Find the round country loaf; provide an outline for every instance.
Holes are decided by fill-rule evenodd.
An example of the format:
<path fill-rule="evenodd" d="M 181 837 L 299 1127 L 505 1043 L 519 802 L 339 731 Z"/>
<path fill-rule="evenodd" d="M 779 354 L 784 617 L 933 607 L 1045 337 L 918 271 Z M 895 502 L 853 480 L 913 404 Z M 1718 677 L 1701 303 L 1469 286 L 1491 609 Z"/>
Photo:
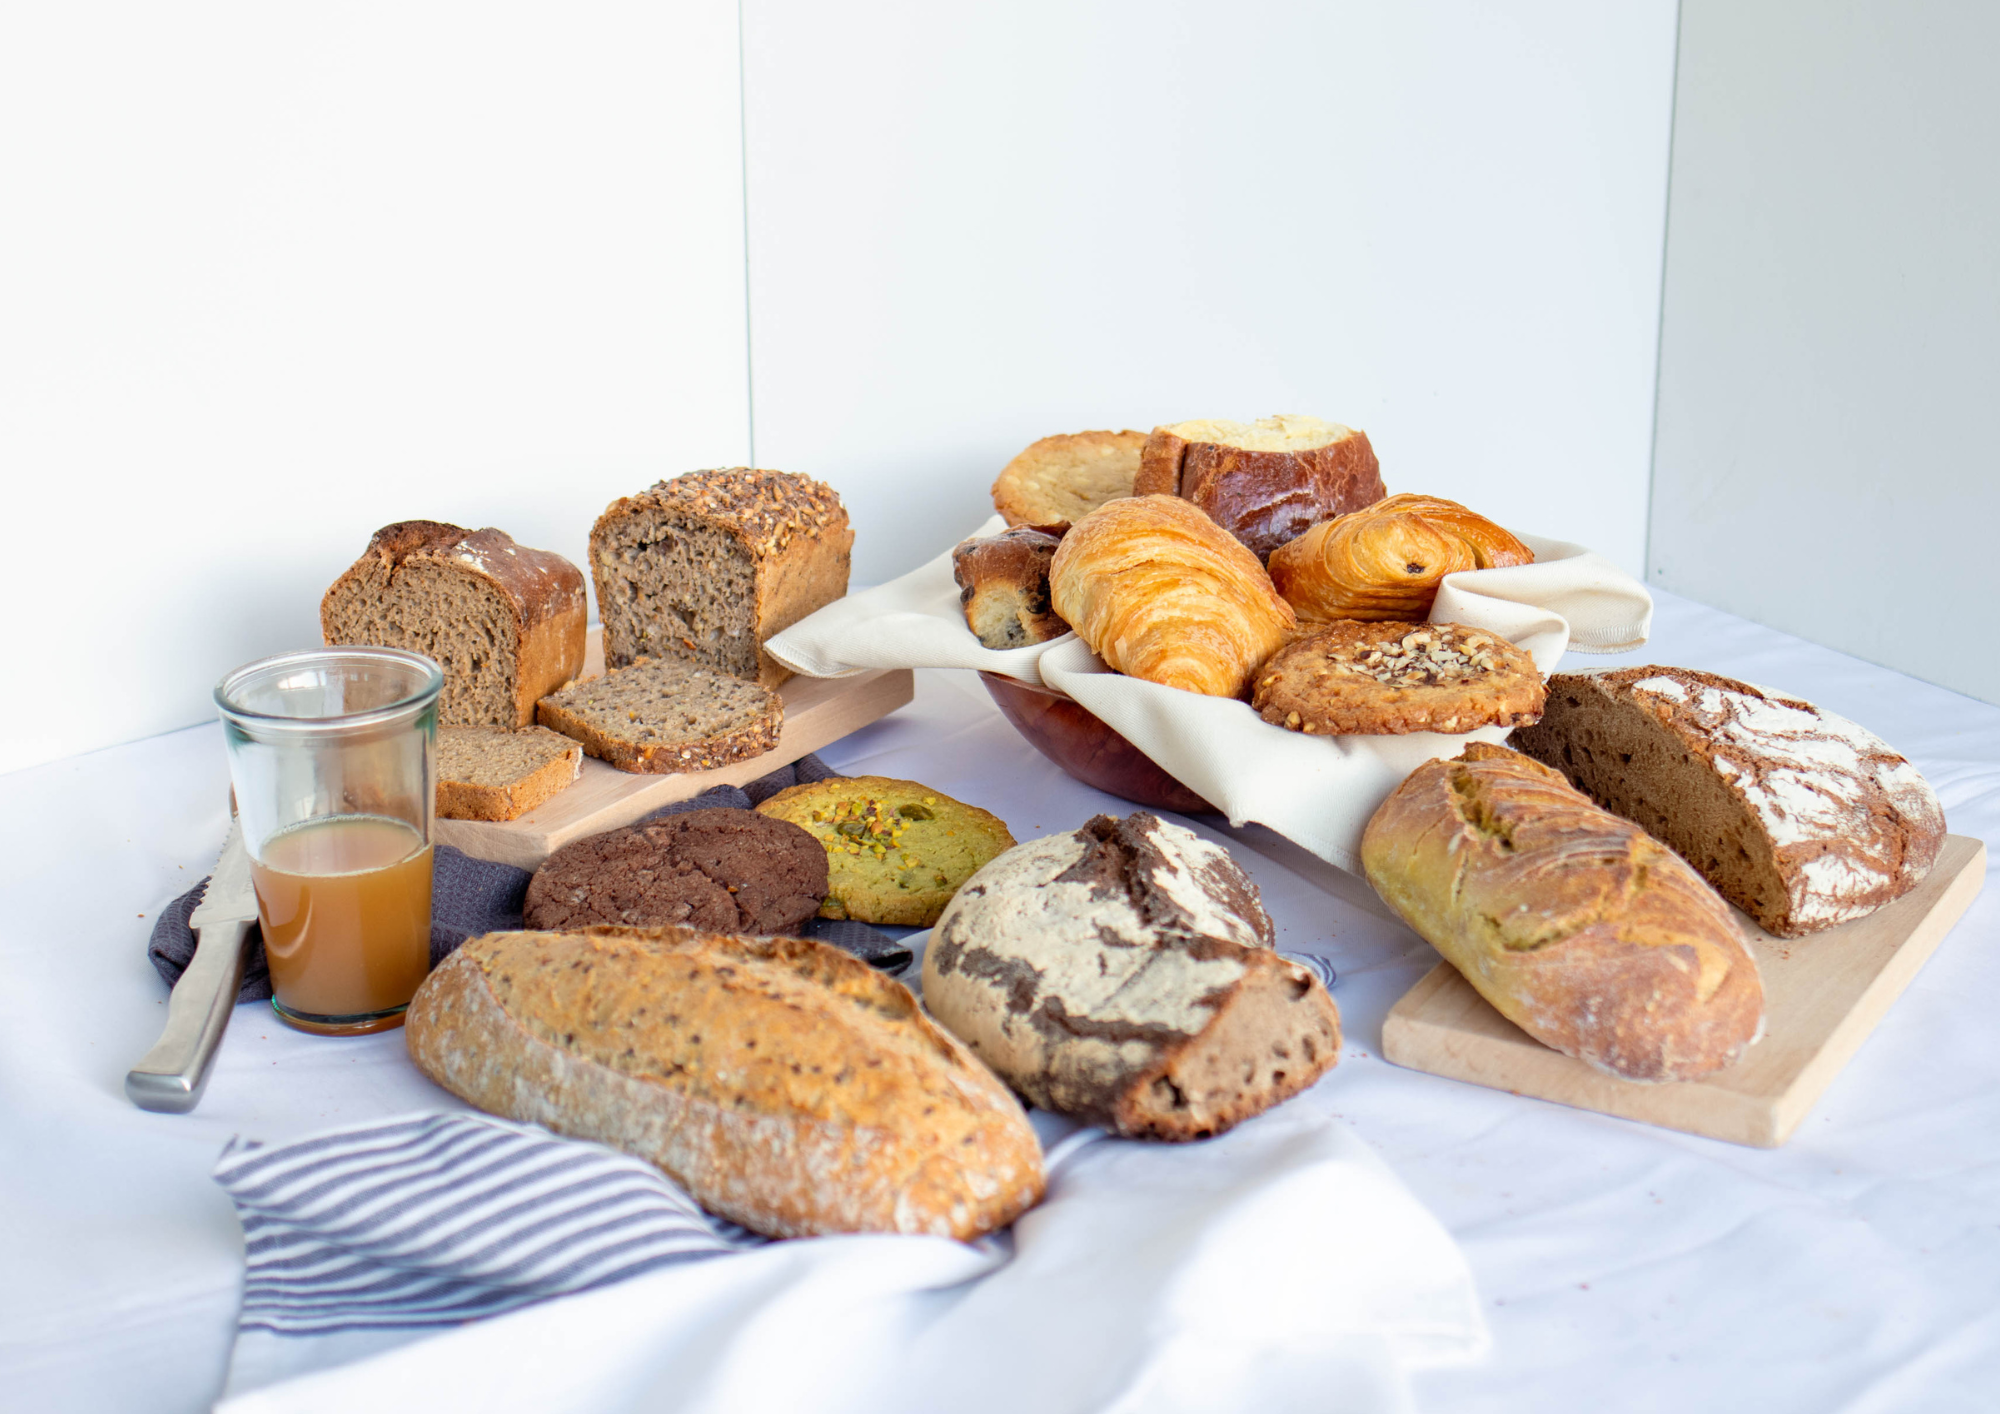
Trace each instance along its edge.
<path fill-rule="evenodd" d="M 1020 844 L 975 874 L 943 914 L 926 948 L 922 986 L 927 1009 L 1004 1079 L 1036 1105 L 1128 1137 L 1189 1141 L 1217 1134 L 1306 1088 L 1336 1063 L 1340 1046 L 1339 1011 L 1317 976 L 1272 951 L 1273 928 L 1254 885 L 1223 849 L 1148 813 L 1121 820 L 1099 815 L 1077 831 Z"/>

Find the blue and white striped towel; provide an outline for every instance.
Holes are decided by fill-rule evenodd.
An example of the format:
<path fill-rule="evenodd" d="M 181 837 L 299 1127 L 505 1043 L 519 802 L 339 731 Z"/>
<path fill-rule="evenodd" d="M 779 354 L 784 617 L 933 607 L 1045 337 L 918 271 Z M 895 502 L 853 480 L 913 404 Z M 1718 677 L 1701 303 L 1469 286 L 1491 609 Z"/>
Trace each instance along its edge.
<path fill-rule="evenodd" d="M 745 1250 L 768 1240 L 710 1217 L 653 1166 L 633 1156 L 481 1115 L 440 1113 L 365 1124 L 271 1147 L 238 1138 L 227 1146 L 213 1173 L 237 1207 L 245 1238 L 246 1271 L 237 1361 L 257 1366 L 252 1383 L 404 1343 L 432 1327 L 449 1326 L 624 1280 L 661 1267 Z"/>
<path fill-rule="evenodd" d="M 1408 1410 L 1407 1368 L 1476 1355 L 1485 1337 L 1469 1275 L 1449 1238 L 1357 1139 L 1302 1098 L 1200 1145 L 1123 1142 L 1036 1113 L 1049 1171 L 1048 1197 L 1009 1232 L 971 1244 L 878 1234 L 767 1242 L 713 1221 L 651 1166 L 607 1149 L 472 1113 L 395 1117 L 267 1147 L 232 1142 L 215 1171 L 241 1213 L 247 1248 L 246 1295 L 221 1414 L 338 1414 L 387 1402 L 436 1414 L 722 1414 L 777 1408 L 852 1414 L 1100 1414 L 1107 1409 L 1244 1414 L 1325 1407 L 1329 1389 L 1355 1414 Z"/>

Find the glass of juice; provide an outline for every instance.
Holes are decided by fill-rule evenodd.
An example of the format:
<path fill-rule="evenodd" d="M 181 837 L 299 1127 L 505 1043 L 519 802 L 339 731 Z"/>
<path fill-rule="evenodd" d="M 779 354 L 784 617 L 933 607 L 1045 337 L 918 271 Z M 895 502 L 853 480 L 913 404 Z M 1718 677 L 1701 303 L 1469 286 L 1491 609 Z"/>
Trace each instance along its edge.
<path fill-rule="evenodd" d="M 388 648 L 346 647 L 284 654 L 249 664 L 227 675 L 214 691 L 226 738 L 236 806 L 250 860 L 276 1013 L 290 1026 L 318 1034 L 359 1034 L 395 1027 L 429 968 L 437 705 L 444 678 L 438 665 L 423 655 Z"/>

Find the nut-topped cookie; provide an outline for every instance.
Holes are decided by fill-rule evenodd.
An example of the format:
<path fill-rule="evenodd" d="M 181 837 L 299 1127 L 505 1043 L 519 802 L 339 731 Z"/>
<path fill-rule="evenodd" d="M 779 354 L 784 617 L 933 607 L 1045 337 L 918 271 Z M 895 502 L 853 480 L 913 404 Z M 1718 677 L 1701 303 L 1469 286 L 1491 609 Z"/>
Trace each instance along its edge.
<path fill-rule="evenodd" d="M 1257 676 L 1252 704 L 1265 721 L 1310 735 L 1460 733 L 1491 725 L 1525 725 L 1539 720 L 1545 699 L 1544 683 L 1529 654 L 1494 633 L 1460 624 L 1339 621 L 1300 633 L 1266 663 Z"/>
<path fill-rule="evenodd" d="M 890 925 L 930 926 L 969 876 L 1015 843 L 1004 822 L 987 811 L 953 799 L 917 782 L 865 775 L 794 786 L 773 795 L 757 807 L 759 812 L 800 825 L 820 841 L 828 856 L 830 882 L 819 916 Z"/>

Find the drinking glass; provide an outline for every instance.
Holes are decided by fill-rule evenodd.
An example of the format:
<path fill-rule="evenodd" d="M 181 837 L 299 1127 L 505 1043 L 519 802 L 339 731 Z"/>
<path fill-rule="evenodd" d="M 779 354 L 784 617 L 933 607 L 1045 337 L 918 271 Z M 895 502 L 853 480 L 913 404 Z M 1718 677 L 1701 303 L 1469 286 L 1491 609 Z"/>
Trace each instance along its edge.
<path fill-rule="evenodd" d="M 437 706 L 444 676 L 435 661 L 415 653 L 387 648 L 343 647 L 283 654 L 248 664 L 227 675 L 214 691 L 226 738 L 236 804 L 256 890 L 261 931 L 279 1017 L 294 1028 L 321 1034 L 359 1034 L 395 1027 L 429 967 Z"/>

